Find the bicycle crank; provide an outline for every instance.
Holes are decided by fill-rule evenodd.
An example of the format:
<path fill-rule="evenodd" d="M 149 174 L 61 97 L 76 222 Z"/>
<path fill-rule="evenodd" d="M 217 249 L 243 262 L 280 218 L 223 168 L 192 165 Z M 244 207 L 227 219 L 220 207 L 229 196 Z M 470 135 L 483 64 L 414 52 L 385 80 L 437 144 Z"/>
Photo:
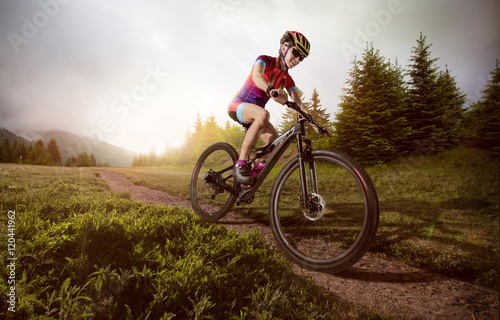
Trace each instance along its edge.
<path fill-rule="evenodd" d="M 302 209 L 302 211 L 304 215 L 308 220 L 315 221 L 321 219 L 324 214 L 326 206 L 325 207 L 325 202 L 322 196 L 318 194 L 312 192 L 311 197 L 311 198 L 308 204 L 308 208 L 306 209 Z"/>

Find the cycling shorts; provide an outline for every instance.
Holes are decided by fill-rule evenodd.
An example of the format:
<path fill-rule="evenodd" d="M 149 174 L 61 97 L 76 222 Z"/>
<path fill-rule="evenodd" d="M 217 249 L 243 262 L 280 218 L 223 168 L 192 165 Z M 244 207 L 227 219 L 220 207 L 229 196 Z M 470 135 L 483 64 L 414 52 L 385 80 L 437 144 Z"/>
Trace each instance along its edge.
<path fill-rule="evenodd" d="M 243 111 L 244 107 L 248 104 L 248 102 L 236 100 L 236 99 L 231 101 L 228 107 L 228 113 L 231 118 L 235 121 L 239 123 L 243 126 L 247 128 L 252 124 L 250 123 L 245 123 L 243 120 Z"/>

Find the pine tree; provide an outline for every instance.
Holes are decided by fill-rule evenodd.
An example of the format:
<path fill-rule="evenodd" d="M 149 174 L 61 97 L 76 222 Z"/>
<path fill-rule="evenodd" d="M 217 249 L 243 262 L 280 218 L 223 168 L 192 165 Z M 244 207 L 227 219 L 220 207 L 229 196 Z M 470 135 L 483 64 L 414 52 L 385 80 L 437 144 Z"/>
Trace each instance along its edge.
<path fill-rule="evenodd" d="M 0 162 L 8 163 L 12 163 L 14 155 L 13 154 L 14 152 L 9 140 L 5 138 L 3 143 L 0 147 Z"/>
<path fill-rule="evenodd" d="M 197 137 L 196 146 L 197 154 L 200 155 L 207 147 L 216 142 L 221 141 L 222 137 L 222 128 L 218 124 L 214 115 L 212 113 L 203 124 L 203 126 L 201 130 L 201 134 Z"/>
<path fill-rule="evenodd" d="M 469 137 L 473 139 L 475 145 L 481 148 L 487 149 L 492 151 L 495 157 L 500 158 L 500 62 L 497 58 L 495 69 L 490 72 L 491 78 L 486 85 L 486 87 L 482 92 L 482 99 L 472 105 L 470 110 L 467 114 L 467 123 L 470 130 Z"/>
<path fill-rule="evenodd" d="M 139 167 L 139 156 L 137 155 L 135 155 L 133 159 L 132 166 L 133 167 Z"/>
<path fill-rule="evenodd" d="M 308 110 L 311 116 L 322 126 L 329 126 L 330 124 L 329 117 L 330 119 L 330 114 L 326 112 L 326 108 L 322 108 L 321 101 L 319 98 L 319 94 L 316 88 L 312 92 L 311 100 L 308 104 Z M 315 140 L 320 138 L 312 126 L 309 125 L 306 130 L 311 139 Z"/>
<path fill-rule="evenodd" d="M 53 137 L 49 142 L 47 146 L 47 150 L 51 156 L 52 160 L 54 165 L 61 165 L 62 163 L 61 156 L 59 150 L 59 148 L 55 139 Z"/>
<path fill-rule="evenodd" d="M 425 154 L 442 151 L 446 148 L 457 144 L 460 138 L 460 125 L 463 113 L 462 108 L 465 101 L 465 97 L 457 86 L 448 69 L 444 72 L 439 71 L 435 64 L 437 58 L 431 58 L 430 45 L 426 44 L 426 37 L 421 34 L 410 60 L 411 62 L 408 73 L 410 77 L 409 83 L 409 92 L 407 117 L 409 126 L 412 132 L 409 141 L 409 151 L 418 150 Z"/>
<path fill-rule="evenodd" d="M 39 165 L 47 165 L 49 166 L 53 164 L 53 161 L 51 156 L 49 152 L 45 149 L 43 141 L 40 139 L 35 142 L 35 146 L 31 148 L 28 155 L 28 160 L 30 164 Z"/>
<path fill-rule="evenodd" d="M 232 122 L 228 120 L 225 124 L 225 126 L 222 132 L 222 136 L 221 140 L 230 144 L 235 148 L 238 149 L 240 148 L 243 142 L 245 135 L 245 129 L 240 125 L 233 121 Z"/>
<path fill-rule="evenodd" d="M 442 129 L 444 133 L 443 138 L 441 143 L 444 148 L 449 148 L 458 145 L 464 137 L 463 127 L 464 111 L 463 107 L 466 101 L 466 96 L 458 87 L 455 78 L 451 76 L 449 69 L 446 67 L 445 71 L 440 72 L 438 79 L 438 85 L 440 89 L 439 94 L 441 106 L 444 112 L 442 116 Z"/>
<path fill-rule="evenodd" d="M 337 143 L 338 148 L 347 152 L 365 164 L 384 162 L 394 158 L 399 154 L 401 147 L 401 141 L 407 137 L 406 121 L 403 115 L 404 109 L 405 89 L 401 70 L 397 65 L 393 66 L 379 55 L 379 51 L 374 49 L 370 44 L 363 53 L 361 61 L 354 60 L 352 69 L 339 105 L 341 110 L 337 115 L 335 124 Z"/>
<path fill-rule="evenodd" d="M 92 162 L 90 157 L 87 152 L 83 152 L 83 153 L 78 154 L 76 165 L 78 167 L 90 167 L 92 166 Z"/>
<path fill-rule="evenodd" d="M 281 124 L 278 126 L 278 130 L 281 134 L 282 133 L 286 131 L 296 124 L 297 120 L 298 113 L 294 110 L 287 107 L 286 107 L 285 111 L 282 116 L 282 120 Z M 297 88 L 297 93 L 299 96 L 305 107 L 309 109 L 311 103 L 304 101 L 303 95 L 304 97 L 304 95 L 303 91 L 301 89 Z"/>
<path fill-rule="evenodd" d="M 196 120 L 193 127 L 193 131 L 187 130 L 185 137 L 185 141 L 182 152 L 182 156 L 187 159 L 190 159 L 200 155 L 202 153 L 198 153 L 201 148 L 199 145 L 201 144 L 200 141 L 202 138 L 202 132 L 204 125 L 204 123 L 199 112 L 198 112 Z"/>
<path fill-rule="evenodd" d="M 15 160 L 20 162 L 18 163 L 22 163 L 28 160 L 28 149 L 25 145 L 24 143 L 20 143 L 16 149 L 16 157 L 18 158 Z"/>
<path fill-rule="evenodd" d="M 90 157 L 91 163 L 93 167 L 96 167 L 97 165 L 97 161 L 93 153 L 92 155 L 91 153 Z"/>
<path fill-rule="evenodd" d="M 77 158 L 73 156 L 72 157 L 68 157 L 66 160 L 65 166 L 70 167 L 75 167 L 77 164 Z"/>

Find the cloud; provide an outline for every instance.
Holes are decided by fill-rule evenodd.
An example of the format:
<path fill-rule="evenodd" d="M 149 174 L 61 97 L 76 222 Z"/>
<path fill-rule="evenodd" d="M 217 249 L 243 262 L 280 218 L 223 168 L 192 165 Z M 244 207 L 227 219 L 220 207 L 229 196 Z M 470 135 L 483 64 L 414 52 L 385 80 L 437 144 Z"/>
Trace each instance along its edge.
<path fill-rule="evenodd" d="M 185 133 L 199 112 L 203 118 L 213 113 L 221 124 L 227 121 L 226 105 L 248 76 L 254 59 L 260 54 L 277 55 L 279 39 L 285 30 L 298 30 L 304 33 L 312 43 L 310 56 L 291 74 L 308 99 L 314 87 L 318 89 L 323 104 L 333 113 L 352 62 L 342 49 L 347 44 L 362 52 L 364 40 L 370 40 L 383 55 L 405 66 L 421 30 L 432 44 L 431 51 L 443 67 L 447 64 L 463 90 L 473 98 L 477 87 L 483 84 L 494 64 L 500 45 L 497 38 L 499 5 L 495 0 L 474 1 L 470 0 L 416 1 L 407 0 L 349 1 L 263 1 L 224 0 L 202 1 L 115 1 L 40 0 L 36 1 L 0 1 L 0 28 L 3 32 L 0 41 L 0 125 L 14 131 L 61 129 L 79 134 L 100 132 L 104 140 L 121 146 L 145 152 L 154 144 L 159 151 L 167 144 L 176 145 L 182 142 Z M 157 69 L 166 74 L 154 89 L 147 90 L 136 106 L 125 111 L 116 106 L 116 102 L 140 88 L 150 68 Z M 270 103 L 274 122 L 279 122 L 283 107 Z"/>

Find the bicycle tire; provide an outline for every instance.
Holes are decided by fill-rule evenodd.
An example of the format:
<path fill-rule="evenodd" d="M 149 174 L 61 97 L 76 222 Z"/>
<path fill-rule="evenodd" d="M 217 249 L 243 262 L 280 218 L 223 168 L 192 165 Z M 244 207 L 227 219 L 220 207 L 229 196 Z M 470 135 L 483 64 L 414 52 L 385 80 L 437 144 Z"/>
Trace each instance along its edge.
<path fill-rule="evenodd" d="M 234 148 L 227 143 L 219 142 L 210 146 L 203 152 L 195 165 L 191 179 L 190 188 L 190 200 L 193 211 L 203 219 L 209 221 L 215 221 L 220 219 L 226 215 L 232 208 L 236 199 L 231 193 L 221 187 L 224 185 L 234 187 L 236 183 L 232 174 L 232 169 L 238 158 L 238 154 Z"/>
<path fill-rule="evenodd" d="M 309 197 L 314 204 L 312 210 L 303 210 L 300 205 L 301 191 L 299 158 L 292 159 L 282 170 L 275 181 L 271 194 L 269 211 L 271 228 L 279 247 L 284 251 L 288 258 L 303 268 L 312 271 L 319 271 L 340 272 L 352 266 L 366 253 L 377 232 L 379 216 L 378 198 L 372 182 L 365 170 L 356 161 L 346 154 L 340 152 L 323 150 L 313 150 L 311 162 L 306 164 L 307 168 L 314 162 L 318 184 L 318 194 L 311 194 L 309 171 L 307 180 Z"/>

